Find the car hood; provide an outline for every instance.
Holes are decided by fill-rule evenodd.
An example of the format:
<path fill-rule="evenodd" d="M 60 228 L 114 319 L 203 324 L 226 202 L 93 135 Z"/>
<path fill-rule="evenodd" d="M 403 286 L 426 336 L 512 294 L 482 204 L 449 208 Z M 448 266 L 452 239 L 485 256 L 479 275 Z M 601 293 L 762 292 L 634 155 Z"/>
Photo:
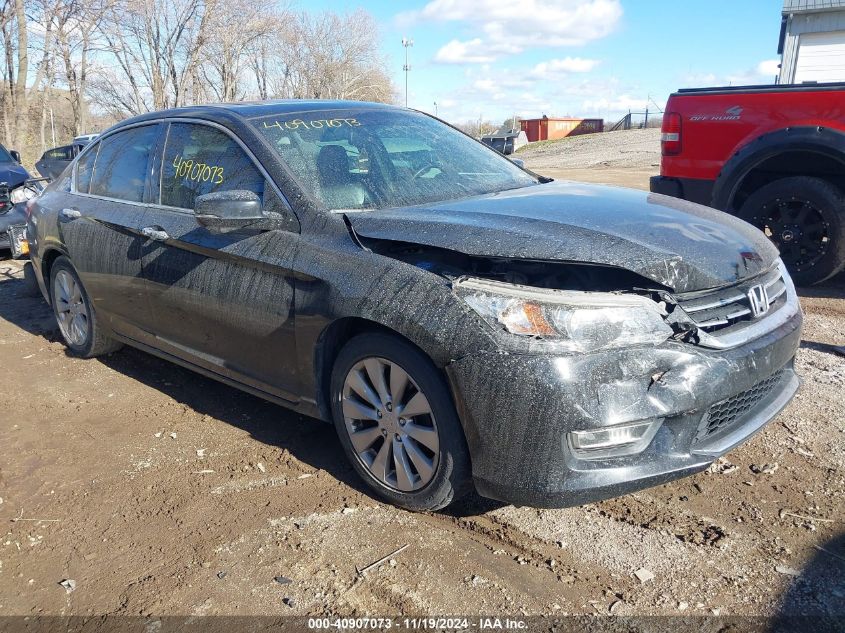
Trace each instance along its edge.
<path fill-rule="evenodd" d="M 0 166 L 0 183 L 5 183 L 11 188 L 15 188 L 29 178 L 29 174 L 24 167 L 16 163 L 2 163 Z"/>
<path fill-rule="evenodd" d="M 555 182 L 465 199 L 411 207 L 348 214 L 353 228 L 361 237 L 414 243 L 457 251 L 469 255 L 585 263 L 612 266 L 629 270 L 678 292 L 690 292 L 723 286 L 753 276 L 770 268 L 778 257 L 778 251 L 760 231 L 739 219 L 713 209 L 662 195 L 615 187 L 567 182 Z"/>

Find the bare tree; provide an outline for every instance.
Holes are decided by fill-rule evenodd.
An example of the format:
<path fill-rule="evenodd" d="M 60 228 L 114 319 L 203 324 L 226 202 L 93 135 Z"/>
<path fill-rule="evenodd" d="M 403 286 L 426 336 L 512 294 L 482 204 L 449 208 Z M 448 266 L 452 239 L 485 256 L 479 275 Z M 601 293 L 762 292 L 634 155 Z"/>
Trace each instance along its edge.
<path fill-rule="evenodd" d="M 116 0 L 105 13 L 100 31 L 115 64 L 112 71 L 110 88 L 100 83 L 100 88 L 106 88 L 107 103 L 120 105 L 133 114 L 182 105 L 187 102 L 187 85 L 203 44 L 208 14 L 219 0 Z M 128 88 L 130 95 L 122 96 L 117 91 Z"/>
<path fill-rule="evenodd" d="M 201 51 L 199 67 L 204 87 L 210 92 L 208 96 L 218 101 L 233 101 L 244 98 L 249 94 L 255 92 L 249 84 L 247 71 L 251 59 L 250 54 L 255 48 L 263 45 L 265 49 L 272 45 L 272 39 L 285 15 L 272 0 L 227 0 L 216 5 L 207 22 L 207 28 L 204 32 L 204 45 Z M 232 24 L 237 24 L 237 28 L 232 28 Z"/>
<path fill-rule="evenodd" d="M 88 85 L 92 54 L 96 53 L 96 40 L 102 21 L 110 9 L 110 0 L 58 0 L 60 7 L 56 14 L 56 35 L 58 50 L 63 64 L 64 80 L 68 90 L 73 116 L 74 135 L 84 133 L 86 125 L 86 107 L 85 98 Z"/>
<path fill-rule="evenodd" d="M 394 101 L 395 91 L 378 48 L 378 28 L 371 15 L 362 10 L 349 14 L 296 12 L 274 0 L 0 0 L 0 114 L 4 141 L 32 156 L 40 144 L 42 152 L 47 142 L 47 127 L 59 113 L 58 133 L 75 135 L 88 131 L 89 116 L 101 123 L 148 111 L 207 101 L 232 101 L 250 98 L 301 98 Z"/>
<path fill-rule="evenodd" d="M 263 41 L 251 50 L 250 66 L 255 76 L 259 97 L 372 100 L 391 102 L 395 100 L 395 89 L 385 69 L 386 65 L 378 50 L 378 29 L 373 17 L 362 9 L 347 15 L 328 13 L 316 15 L 302 13 L 278 22 L 272 34 L 276 46 L 267 46 Z"/>
<path fill-rule="evenodd" d="M 3 0 L 0 4 L 0 38 L 3 44 L 4 52 L 0 65 L 2 69 L 2 90 L 0 94 L 0 111 L 3 119 L 5 140 L 9 144 L 25 150 L 30 140 L 30 132 L 33 114 L 30 107 L 37 103 L 42 117 L 54 78 L 54 35 L 52 22 L 61 0 Z M 35 53 L 36 62 L 34 75 L 30 75 L 30 65 L 31 53 Z"/>
<path fill-rule="evenodd" d="M 27 134 L 27 83 L 29 71 L 29 58 L 28 37 L 29 25 L 26 17 L 24 0 L 3 0 L 0 10 L 0 28 L 4 48 L 3 63 L 3 113 L 6 142 L 15 145 L 19 144 Z"/>

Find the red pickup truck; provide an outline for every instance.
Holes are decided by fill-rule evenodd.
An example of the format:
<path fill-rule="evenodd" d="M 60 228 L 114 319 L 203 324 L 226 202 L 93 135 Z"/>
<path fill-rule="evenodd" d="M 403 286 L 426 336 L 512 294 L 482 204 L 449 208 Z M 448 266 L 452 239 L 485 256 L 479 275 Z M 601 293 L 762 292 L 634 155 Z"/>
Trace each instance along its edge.
<path fill-rule="evenodd" d="M 713 88 L 680 90 L 669 98 L 663 123 L 661 175 L 651 179 L 651 190 L 721 209 L 738 216 L 760 228 L 780 249 L 781 255 L 799 286 L 827 280 L 845 267 L 845 83 L 831 84 Z"/>

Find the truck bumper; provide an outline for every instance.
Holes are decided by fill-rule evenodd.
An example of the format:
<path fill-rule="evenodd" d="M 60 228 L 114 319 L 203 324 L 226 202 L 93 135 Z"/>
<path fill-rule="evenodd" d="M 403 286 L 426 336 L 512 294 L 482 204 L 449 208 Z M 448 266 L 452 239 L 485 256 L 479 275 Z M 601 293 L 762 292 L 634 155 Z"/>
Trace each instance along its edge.
<path fill-rule="evenodd" d="M 481 495 L 514 504 L 541 507 L 566 507 L 618 496 L 705 470 L 714 460 L 762 429 L 789 401 L 801 384 L 793 369 L 793 359 L 799 344 L 802 318 L 800 309 L 787 323 L 760 338 L 732 350 L 717 352 L 688 344 L 668 343 L 659 346 L 572 356 L 545 356 L 480 352 L 451 363 L 447 369 L 471 453 L 475 486 Z M 647 446 L 637 454 L 597 459 L 585 458 L 573 448 L 570 433 L 650 420 L 662 420 Z M 709 422 L 718 416 L 728 421 L 711 432 Z"/>
<path fill-rule="evenodd" d="M 677 179 L 664 177 L 665 176 L 652 176 L 650 179 L 650 192 L 680 198 L 682 197 L 683 191 L 680 183 Z"/>
<path fill-rule="evenodd" d="M 712 197 L 714 184 L 713 181 L 696 179 L 682 178 L 677 178 L 662 176 L 654 176 L 650 178 L 650 192 L 656 193 L 690 201 L 707 206 L 712 206 Z"/>

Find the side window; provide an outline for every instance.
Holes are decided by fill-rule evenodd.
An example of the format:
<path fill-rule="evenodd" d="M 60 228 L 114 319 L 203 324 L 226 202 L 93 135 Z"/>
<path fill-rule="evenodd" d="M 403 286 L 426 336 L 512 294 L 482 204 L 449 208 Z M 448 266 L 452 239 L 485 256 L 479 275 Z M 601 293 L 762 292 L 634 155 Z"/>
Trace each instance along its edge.
<path fill-rule="evenodd" d="M 64 146 L 50 150 L 46 153 L 46 157 L 51 159 L 62 160 L 70 160 L 70 146 Z"/>
<path fill-rule="evenodd" d="M 149 157 L 155 145 L 158 129 L 158 125 L 148 125 L 142 127 L 134 128 L 111 135 L 101 141 L 90 188 L 90 194 L 98 195 L 135 202 L 142 202 L 148 169 Z"/>
<path fill-rule="evenodd" d="M 248 190 L 263 198 L 265 182 L 262 175 L 239 145 L 228 135 L 212 127 L 199 124 L 183 123 L 174 123 L 170 126 L 164 153 L 161 172 L 161 205 L 193 210 L 196 197 L 207 193 L 234 190 Z"/>
<path fill-rule="evenodd" d="M 91 178 L 95 162 L 99 149 L 99 144 L 86 154 L 77 162 L 76 171 L 76 191 L 80 193 L 89 193 Z"/>

